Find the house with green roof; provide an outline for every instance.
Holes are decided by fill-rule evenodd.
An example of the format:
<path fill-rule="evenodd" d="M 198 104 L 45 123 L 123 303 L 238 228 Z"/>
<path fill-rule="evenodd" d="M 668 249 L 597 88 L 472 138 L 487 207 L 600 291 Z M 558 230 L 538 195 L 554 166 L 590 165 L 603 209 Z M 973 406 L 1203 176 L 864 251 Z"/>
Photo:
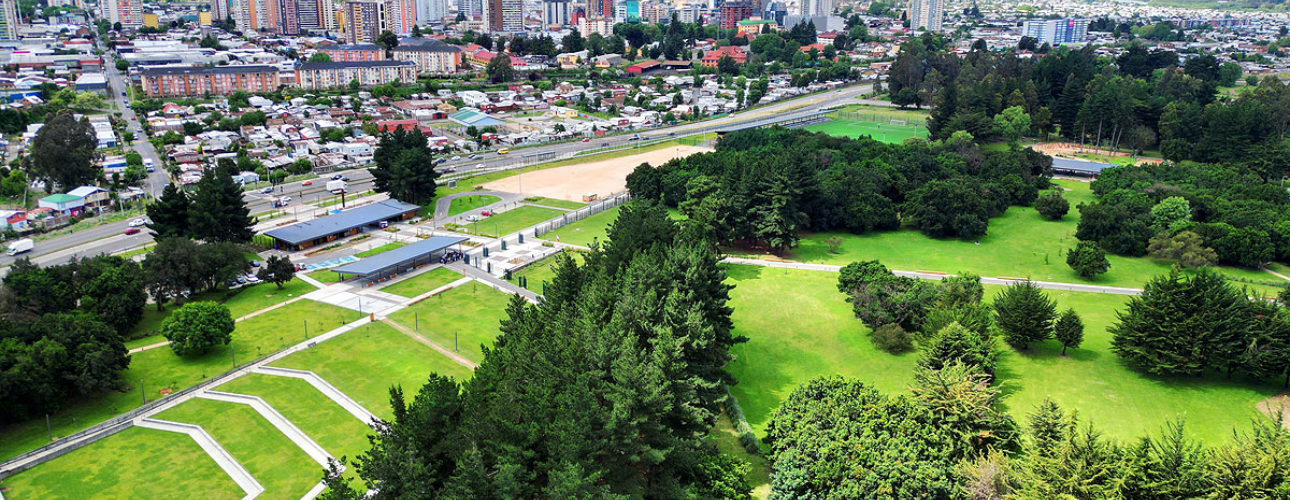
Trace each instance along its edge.
<path fill-rule="evenodd" d="M 48 208 L 55 212 L 74 215 L 82 210 L 85 202 L 85 198 L 69 194 L 54 194 L 40 199 L 38 202 L 39 207 L 44 208 Z"/>

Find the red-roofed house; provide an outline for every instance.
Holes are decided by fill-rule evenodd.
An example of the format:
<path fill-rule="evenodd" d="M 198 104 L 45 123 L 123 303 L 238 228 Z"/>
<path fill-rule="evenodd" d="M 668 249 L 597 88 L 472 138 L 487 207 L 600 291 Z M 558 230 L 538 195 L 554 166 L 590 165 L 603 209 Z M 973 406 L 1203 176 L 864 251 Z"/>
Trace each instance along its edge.
<path fill-rule="evenodd" d="M 661 67 L 661 63 L 659 61 L 651 60 L 648 60 L 627 66 L 626 71 L 629 74 L 641 74 Z"/>
<path fill-rule="evenodd" d="M 700 64 L 709 67 L 716 67 L 719 60 L 724 56 L 728 56 L 735 60 L 736 63 L 742 64 L 746 62 L 747 56 L 738 46 L 726 46 L 705 52 Z"/>

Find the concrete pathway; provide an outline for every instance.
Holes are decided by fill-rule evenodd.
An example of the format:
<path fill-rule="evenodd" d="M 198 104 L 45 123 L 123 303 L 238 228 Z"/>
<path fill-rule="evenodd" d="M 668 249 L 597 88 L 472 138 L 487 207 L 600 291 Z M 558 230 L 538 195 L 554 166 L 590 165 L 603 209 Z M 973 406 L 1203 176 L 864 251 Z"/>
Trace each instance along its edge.
<path fill-rule="evenodd" d="M 504 205 L 518 202 L 523 200 L 524 196 L 516 193 L 512 193 L 492 191 L 469 191 L 445 196 L 437 199 L 434 214 L 434 219 L 446 222 L 452 222 L 464 216 L 471 215 L 478 215 L 480 211 L 500 205 Z M 480 195 L 495 196 L 501 199 L 500 201 L 472 210 L 464 212 L 460 214 L 450 216 L 449 213 L 452 200 L 459 198 Z"/>
<path fill-rule="evenodd" d="M 379 418 L 359 404 L 347 395 L 313 372 L 304 370 L 300 370 L 269 366 L 262 366 L 255 369 L 255 373 L 273 376 L 280 376 L 301 379 L 307 382 L 317 390 L 365 424 L 370 425 Z"/>
<path fill-rule="evenodd" d="M 488 286 L 508 294 L 518 294 L 524 297 L 533 303 L 537 303 L 541 296 L 538 294 L 496 277 L 480 269 L 467 265 L 463 261 L 459 261 L 447 265 L 452 269 L 466 276 L 474 279 Z"/>
<path fill-rule="evenodd" d="M 199 398 L 235 404 L 243 404 L 251 407 L 314 460 L 325 468 L 332 456 L 311 438 L 279 412 L 258 396 L 211 390 L 207 390 L 197 395 Z"/>
<path fill-rule="evenodd" d="M 835 272 L 839 272 L 842 266 L 821 264 L 774 261 L 736 257 L 727 257 L 721 261 L 728 264 L 748 265 L 766 267 Z M 1142 289 L 1050 282 L 1029 280 L 1040 288 L 1081 292 L 1104 293 L 1127 295 L 1138 295 L 1142 294 Z M 955 275 L 951 274 L 913 271 L 904 271 L 892 270 L 894 275 L 933 280 L 939 280 Z M 1018 278 L 997 277 L 999 278 L 981 277 L 982 284 L 1002 285 L 1008 285 L 1027 280 Z"/>
<path fill-rule="evenodd" d="M 302 295 L 274 305 L 247 314 L 234 319 L 236 323 L 282 307 L 306 298 Z M 162 347 L 168 346 L 171 342 L 165 341 L 138 347 L 128 351 L 128 354 L 132 354 Z"/>
<path fill-rule="evenodd" d="M 455 362 L 473 370 L 478 366 L 476 363 L 445 347 L 427 338 L 395 321 L 384 319 L 382 322 L 389 325 L 402 333 L 450 358 Z"/>
<path fill-rule="evenodd" d="M 1262 270 L 1275 276 L 1283 280 L 1290 281 L 1290 277 L 1288 277 L 1282 274 L 1265 267 L 1261 267 Z"/>
<path fill-rule="evenodd" d="M 140 427 L 186 434 L 193 438 L 199 445 L 234 482 L 246 493 L 242 500 L 253 499 L 265 491 L 264 487 L 204 429 L 198 425 L 148 418 L 141 418 L 133 424 Z"/>
<path fill-rule="evenodd" d="M 165 341 L 138 347 L 128 350 L 127 354 L 132 354 L 166 346 L 170 345 L 170 341 Z"/>

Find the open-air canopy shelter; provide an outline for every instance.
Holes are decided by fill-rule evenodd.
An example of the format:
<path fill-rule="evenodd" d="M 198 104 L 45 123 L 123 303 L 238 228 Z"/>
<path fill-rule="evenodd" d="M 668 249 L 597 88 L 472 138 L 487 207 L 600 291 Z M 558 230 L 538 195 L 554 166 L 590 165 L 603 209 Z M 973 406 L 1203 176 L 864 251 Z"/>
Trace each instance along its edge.
<path fill-rule="evenodd" d="M 408 245 L 365 258 L 353 263 L 332 269 L 342 281 L 348 277 L 357 276 L 370 283 L 393 277 L 400 273 L 407 272 L 424 265 L 440 263 L 440 258 L 452 252 L 462 253 L 461 244 L 469 239 L 465 237 L 449 236 L 434 236 Z"/>

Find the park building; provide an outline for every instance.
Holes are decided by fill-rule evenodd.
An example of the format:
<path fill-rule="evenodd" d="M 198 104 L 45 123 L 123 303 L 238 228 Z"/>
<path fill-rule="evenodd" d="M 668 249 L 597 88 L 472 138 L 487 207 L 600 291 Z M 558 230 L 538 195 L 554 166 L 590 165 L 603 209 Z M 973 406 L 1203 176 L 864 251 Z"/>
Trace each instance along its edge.
<path fill-rule="evenodd" d="M 404 82 L 416 82 L 417 66 L 411 61 L 386 60 L 381 61 L 298 63 L 295 69 L 297 87 L 309 90 L 318 90 L 344 87 L 357 80 L 360 86 L 369 87 L 386 84 L 396 80 Z"/>
<path fill-rule="evenodd" d="M 140 79 L 144 93 L 151 97 L 195 97 L 211 95 L 227 95 L 239 90 L 250 92 L 272 92 L 277 90 L 281 84 L 278 67 L 266 65 L 240 65 L 242 66 L 188 67 L 165 67 L 145 68 L 140 71 Z"/>
<path fill-rule="evenodd" d="M 329 243 L 338 239 L 356 235 L 371 229 L 378 229 L 382 222 L 395 222 L 413 218 L 421 207 L 392 199 L 387 200 L 347 210 L 310 220 L 272 229 L 264 233 L 274 240 L 275 249 L 291 251 L 298 251 Z"/>

